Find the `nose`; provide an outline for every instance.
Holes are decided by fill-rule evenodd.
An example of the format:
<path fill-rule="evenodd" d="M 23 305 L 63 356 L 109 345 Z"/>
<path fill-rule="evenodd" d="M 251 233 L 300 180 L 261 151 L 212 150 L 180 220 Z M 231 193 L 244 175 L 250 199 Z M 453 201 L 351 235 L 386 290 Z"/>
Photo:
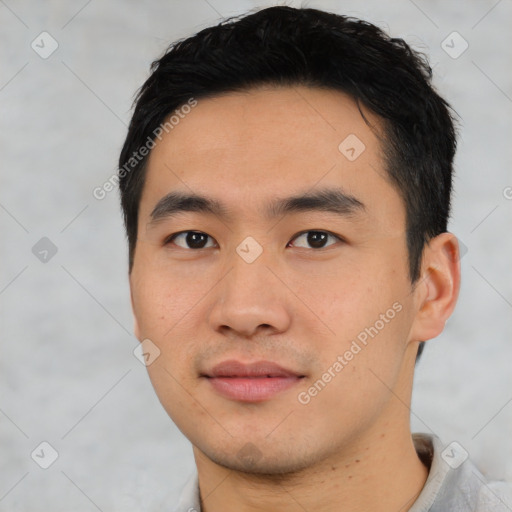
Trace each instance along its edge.
<path fill-rule="evenodd" d="M 231 269 L 215 290 L 213 297 L 214 303 L 210 311 L 209 321 L 212 328 L 225 335 L 232 335 L 236 333 L 238 336 L 251 337 L 265 333 L 266 335 L 285 332 L 291 324 L 290 296 L 286 288 L 269 267 L 270 262 L 264 252 L 257 260 L 249 263 L 237 254 L 231 258 L 232 262 Z"/>

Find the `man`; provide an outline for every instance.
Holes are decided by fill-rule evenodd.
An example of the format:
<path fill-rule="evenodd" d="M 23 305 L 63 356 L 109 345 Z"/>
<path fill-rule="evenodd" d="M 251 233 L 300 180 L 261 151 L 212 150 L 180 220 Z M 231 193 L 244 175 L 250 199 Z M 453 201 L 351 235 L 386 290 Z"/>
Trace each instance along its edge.
<path fill-rule="evenodd" d="M 149 375 L 162 405 L 193 446 L 197 470 L 183 494 L 178 510 L 215 512 L 275 510 L 356 511 L 510 511 L 458 445 L 446 447 L 435 435 L 411 434 L 409 419 L 414 366 L 423 342 L 439 335 L 455 306 L 460 282 L 459 252 L 456 237 L 447 232 L 456 133 L 448 104 L 432 89 L 429 65 L 400 39 L 391 39 L 370 23 L 311 9 L 274 7 L 206 29 L 174 45 L 152 67 L 152 74 L 142 87 L 120 158 L 120 190 L 129 245 L 130 282 L 136 334 L 147 354 Z"/>

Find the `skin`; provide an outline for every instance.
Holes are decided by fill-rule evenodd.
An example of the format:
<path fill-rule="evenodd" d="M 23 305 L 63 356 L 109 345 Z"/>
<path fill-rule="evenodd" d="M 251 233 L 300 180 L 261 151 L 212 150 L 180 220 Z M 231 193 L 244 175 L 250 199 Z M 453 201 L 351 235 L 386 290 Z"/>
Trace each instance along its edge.
<path fill-rule="evenodd" d="M 438 336 L 456 303 L 460 277 L 457 238 L 446 232 L 431 240 L 424 251 L 420 278 L 413 287 L 408 274 L 404 203 L 386 176 L 379 139 L 380 120 L 369 111 L 362 110 L 374 129 L 366 124 L 353 100 L 340 92 L 306 87 L 258 88 L 202 100 L 151 152 L 140 207 L 137 243 L 130 283 L 137 339 L 151 339 L 161 354 L 147 369 L 162 406 L 192 444 L 199 475 L 202 506 L 205 512 L 331 510 L 395 512 L 408 509 L 421 491 L 429 472 L 416 455 L 410 432 L 409 414 L 417 342 Z M 200 373 L 228 358 L 248 363 L 267 359 L 305 375 L 297 385 L 263 402 L 245 403 L 220 396 Z M 328 188 L 342 190 L 363 202 L 365 208 L 347 216 L 325 211 L 302 211 L 275 218 L 266 216 L 267 201 Z M 202 212 L 183 212 L 151 223 L 151 213 L 160 199 L 175 191 L 204 195 L 222 202 L 233 215 L 225 218 Z M 402 308 L 306 405 L 299 402 L 298 393 L 307 391 L 349 348 L 360 332 L 371 326 L 397 302 Z M 187 230 L 201 231 L 211 237 L 204 249 L 188 249 L 184 237 L 165 243 L 170 235 Z M 236 251 L 237 246 L 250 235 L 264 248 L 262 254 L 249 265 Z M 366 149 L 352 162 L 337 147 L 349 134 L 356 134 Z M 334 234 L 323 248 L 313 248 L 301 233 L 310 229 Z"/>

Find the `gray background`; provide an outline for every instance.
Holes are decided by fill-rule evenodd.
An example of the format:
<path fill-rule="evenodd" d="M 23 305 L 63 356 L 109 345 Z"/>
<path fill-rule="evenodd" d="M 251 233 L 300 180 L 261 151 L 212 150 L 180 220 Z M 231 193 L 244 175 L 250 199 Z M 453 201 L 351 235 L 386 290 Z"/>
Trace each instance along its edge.
<path fill-rule="evenodd" d="M 162 54 L 168 43 L 224 18 L 270 2 L 214 0 L 170 1 L 28 1 L 0 0 L 0 53 L 1 161 L 0 216 L 2 255 L 0 270 L 1 343 L 0 448 L 0 511 L 168 510 L 194 466 L 190 445 L 165 414 L 152 389 L 144 367 L 132 354 L 135 347 L 127 281 L 126 249 L 116 190 L 99 202 L 91 193 L 112 175 L 129 119 L 133 94 L 148 75 L 149 63 Z M 438 88 L 460 115 L 460 144 L 457 158 L 452 229 L 468 249 L 462 260 L 463 280 L 459 305 L 441 337 L 429 343 L 417 372 L 412 409 L 413 430 L 437 433 L 447 445 L 456 439 L 488 477 L 512 479 L 512 340 L 511 331 L 512 281 L 510 277 L 512 197 L 511 155 L 512 75 L 512 4 L 510 0 L 455 2 L 408 0 L 382 2 L 310 1 L 307 5 L 365 18 L 429 54 Z M 51 444 L 60 456 L 48 469 L 41 469 L 30 455 L 43 440 Z M 45 60 L 30 47 L 42 31 L 48 31 L 60 46 Z M 456 59 L 447 54 L 440 45 L 455 30 L 470 44 L 467 50 Z M 58 251 L 44 263 L 31 250 L 42 237 L 49 238 Z M 452 37 L 452 53 L 461 49 L 463 41 Z"/>

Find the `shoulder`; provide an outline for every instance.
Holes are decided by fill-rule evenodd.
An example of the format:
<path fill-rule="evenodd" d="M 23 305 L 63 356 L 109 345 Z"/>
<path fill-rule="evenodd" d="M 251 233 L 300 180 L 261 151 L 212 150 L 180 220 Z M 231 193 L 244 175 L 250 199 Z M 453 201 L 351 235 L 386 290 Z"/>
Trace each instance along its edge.
<path fill-rule="evenodd" d="M 429 475 L 422 491 L 409 512 L 464 512 L 512 512 L 512 484 L 499 481 L 489 482 L 476 467 L 469 458 L 468 453 L 459 443 L 455 442 L 444 445 L 438 437 L 426 434 L 413 434 L 413 438 L 418 455 L 422 461 L 429 469 Z"/>
<path fill-rule="evenodd" d="M 477 505 L 475 512 L 512 512 L 512 484 L 504 481 L 485 481 L 480 488 Z"/>

